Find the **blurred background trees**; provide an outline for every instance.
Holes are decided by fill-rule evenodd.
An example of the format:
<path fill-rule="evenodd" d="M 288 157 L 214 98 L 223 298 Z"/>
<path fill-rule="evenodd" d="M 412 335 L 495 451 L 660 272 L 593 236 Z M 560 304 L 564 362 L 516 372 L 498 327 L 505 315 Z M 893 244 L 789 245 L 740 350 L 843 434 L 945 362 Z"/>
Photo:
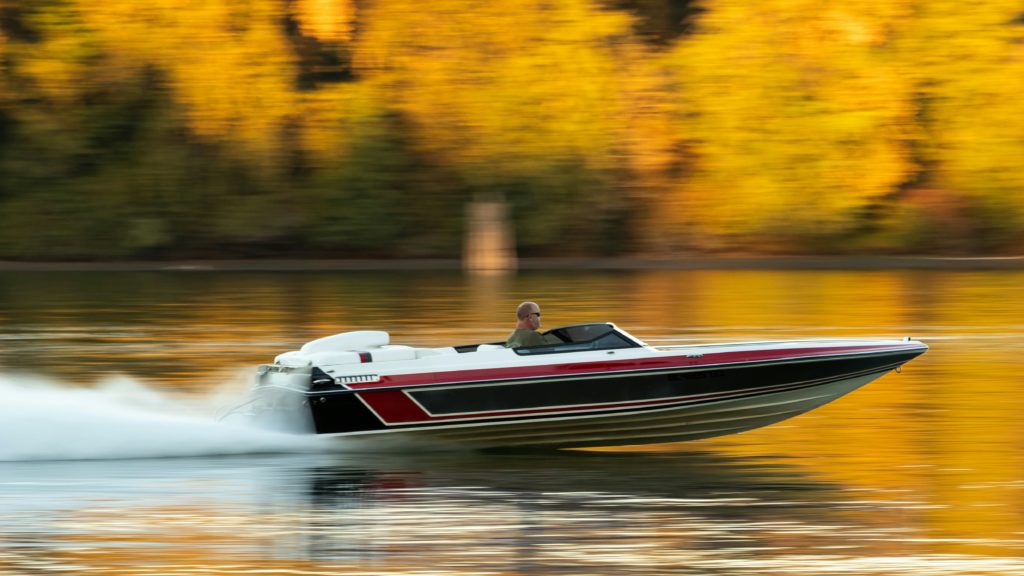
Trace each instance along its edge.
<path fill-rule="evenodd" d="M 1010 253 L 1024 246 L 1024 116 L 1018 96 L 1024 86 L 1024 9 L 1017 0 L 986 0 L 968 5 L 950 0 L 839 0 L 826 6 L 807 0 L 704 0 L 510 0 L 506 2 L 379 0 L 0 0 L 0 257 L 24 259 L 231 257 L 457 257 L 461 250 L 464 204 L 474 198 L 505 198 L 511 205 L 521 255 L 586 255 L 728 253 Z"/>

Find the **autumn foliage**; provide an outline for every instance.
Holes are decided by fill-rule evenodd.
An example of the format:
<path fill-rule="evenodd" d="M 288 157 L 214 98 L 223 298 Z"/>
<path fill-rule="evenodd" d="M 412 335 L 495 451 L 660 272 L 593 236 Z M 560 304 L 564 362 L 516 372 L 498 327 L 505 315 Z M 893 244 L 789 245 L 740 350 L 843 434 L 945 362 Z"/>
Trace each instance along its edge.
<path fill-rule="evenodd" d="M 967 5 L 947 0 L 836 1 L 642 0 L 509 0 L 505 2 L 381 0 L 0 0 L 0 258 L 54 259 L 270 256 L 393 257 L 458 256 L 467 200 L 502 197 L 511 203 L 521 255 L 585 255 L 731 253 L 1019 253 L 1024 241 L 1024 10 L 1018 0 L 985 0 Z"/>

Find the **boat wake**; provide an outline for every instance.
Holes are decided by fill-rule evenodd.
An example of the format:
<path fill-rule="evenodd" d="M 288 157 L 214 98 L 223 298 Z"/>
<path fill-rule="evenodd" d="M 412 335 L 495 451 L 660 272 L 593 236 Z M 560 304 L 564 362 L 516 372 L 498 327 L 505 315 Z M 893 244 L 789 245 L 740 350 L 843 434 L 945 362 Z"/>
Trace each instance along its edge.
<path fill-rule="evenodd" d="M 49 379 L 31 376 L 0 374 L 0 461 L 21 461 L 157 458 L 318 451 L 326 448 L 324 442 L 316 437 L 264 430 L 240 424 L 216 421 L 216 410 L 225 404 L 223 390 L 201 399 L 183 399 L 155 390 L 127 377 L 111 377 L 88 388 L 73 386 Z"/>

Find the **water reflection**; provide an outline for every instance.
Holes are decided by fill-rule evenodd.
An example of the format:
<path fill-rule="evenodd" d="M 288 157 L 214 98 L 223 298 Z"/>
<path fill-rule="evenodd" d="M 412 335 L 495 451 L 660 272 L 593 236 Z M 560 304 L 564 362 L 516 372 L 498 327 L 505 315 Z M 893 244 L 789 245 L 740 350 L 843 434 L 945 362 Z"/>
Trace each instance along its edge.
<path fill-rule="evenodd" d="M 1024 572 L 1024 563 L 1011 557 L 1024 549 L 1022 538 L 990 543 L 1010 552 L 1003 560 L 965 553 L 948 554 L 922 530 L 931 506 L 914 493 L 851 492 L 842 486 L 817 479 L 784 458 L 733 456 L 707 450 L 687 450 L 669 455 L 575 453 L 382 457 L 342 455 L 2 465 L 3 520 L 0 565 L 16 571 L 34 569 L 110 574 L 143 574 L 226 573 L 279 569 L 302 574 L 363 571 L 382 573 L 702 573 L 721 571 L 737 574 L 778 573 L 799 569 L 813 573 L 952 573 L 969 567 L 974 574 Z"/>
<path fill-rule="evenodd" d="M 395 573 L 409 570 L 546 572 L 592 567 L 596 571 L 629 569 L 642 554 L 645 566 L 668 568 L 678 562 L 703 562 L 829 549 L 834 544 L 873 546 L 881 527 L 861 502 L 844 502 L 839 488 L 811 480 L 783 462 L 735 458 L 707 452 L 689 452 L 668 457 L 636 454 L 473 455 L 389 458 L 324 457 L 4 465 L 5 555 L 12 568 L 36 565 L 109 574 L 134 572 L 118 563 L 120 558 L 141 556 L 167 573 L 184 573 L 194 557 L 217 570 L 229 570 L 224 562 L 233 557 L 232 569 L 250 569 L 263 562 L 303 562 L 308 569 L 373 569 Z"/>
<path fill-rule="evenodd" d="M 347 454 L 197 459 L 0 464 L 0 570 L 18 574 L 57 570 L 109 574 L 237 573 L 262 570 L 284 573 L 447 573 L 1024 574 L 1024 452 L 1021 448 L 1024 402 L 1016 375 L 1024 368 L 1024 300 L 1016 297 L 1023 271 L 691 271 L 537 273 L 471 279 L 455 273 L 0 273 L 0 369 L 49 374 L 64 383 L 89 388 L 105 374 L 121 373 L 183 399 L 198 399 L 239 371 L 315 337 L 348 329 L 385 328 L 396 342 L 425 345 L 493 340 L 508 333 L 515 304 L 529 297 L 543 303 L 546 326 L 610 319 L 652 343 L 830 336 L 916 336 L 930 343 L 931 351 L 906 368 L 817 411 L 763 430 L 709 441 L 642 448 L 642 452 L 377 457 Z M 3 429 L 5 443 L 19 431 Z"/>

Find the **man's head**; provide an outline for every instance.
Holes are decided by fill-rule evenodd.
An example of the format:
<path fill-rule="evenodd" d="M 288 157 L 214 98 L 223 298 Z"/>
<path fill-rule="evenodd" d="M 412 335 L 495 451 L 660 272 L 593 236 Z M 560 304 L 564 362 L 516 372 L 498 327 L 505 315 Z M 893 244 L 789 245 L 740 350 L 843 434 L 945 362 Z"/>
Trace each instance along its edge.
<path fill-rule="evenodd" d="M 530 301 L 521 303 L 516 309 L 517 321 L 517 328 L 526 328 L 534 330 L 539 329 L 541 322 L 540 306 Z"/>

